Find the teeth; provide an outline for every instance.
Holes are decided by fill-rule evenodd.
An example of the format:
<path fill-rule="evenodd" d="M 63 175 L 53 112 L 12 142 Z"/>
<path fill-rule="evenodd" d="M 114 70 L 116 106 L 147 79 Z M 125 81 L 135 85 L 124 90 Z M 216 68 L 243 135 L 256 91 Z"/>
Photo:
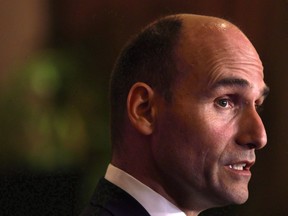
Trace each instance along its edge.
<path fill-rule="evenodd" d="M 237 170 L 243 170 L 246 165 L 244 162 L 243 164 L 239 164 L 229 165 L 229 168 Z"/>

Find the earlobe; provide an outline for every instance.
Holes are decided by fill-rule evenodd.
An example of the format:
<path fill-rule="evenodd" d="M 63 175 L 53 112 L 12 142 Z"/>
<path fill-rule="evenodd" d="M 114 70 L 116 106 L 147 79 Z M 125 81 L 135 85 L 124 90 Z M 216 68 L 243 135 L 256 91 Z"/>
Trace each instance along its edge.
<path fill-rule="evenodd" d="M 155 109 L 153 99 L 154 101 L 154 92 L 151 87 L 146 84 L 141 82 L 136 82 L 131 88 L 128 95 L 127 100 L 127 108 L 128 116 L 132 125 L 141 133 L 145 135 L 150 135 L 153 131 L 153 126 L 155 114 Z"/>

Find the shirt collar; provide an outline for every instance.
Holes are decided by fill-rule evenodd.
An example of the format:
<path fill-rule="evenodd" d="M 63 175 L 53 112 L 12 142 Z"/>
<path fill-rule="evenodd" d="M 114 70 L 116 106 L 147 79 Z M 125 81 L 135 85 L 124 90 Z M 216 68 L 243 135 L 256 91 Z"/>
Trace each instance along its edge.
<path fill-rule="evenodd" d="M 183 212 L 173 204 L 166 199 L 162 196 L 124 171 L 116 167 L 111 164 L 109 164 L 105 177 L 109 181 L 116 185 L 128 193 L 138 201 L 147 211 L 151 216 L 186 216 L 184 212 Z"/>

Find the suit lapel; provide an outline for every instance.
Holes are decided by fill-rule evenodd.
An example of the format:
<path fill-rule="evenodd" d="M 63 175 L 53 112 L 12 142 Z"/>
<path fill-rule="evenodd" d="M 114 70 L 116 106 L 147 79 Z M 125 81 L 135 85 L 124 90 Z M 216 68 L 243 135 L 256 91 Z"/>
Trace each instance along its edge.
<path fill-rule="evenodd" d="M 112 213 L 112 215 L 119 216 L 149 216 L 148 212 L 145 210 L 141 204 L 126 192 L 120 188 L 103 178 L 99 181 L 96 190 L 92 198 L 91 203 L 92 206 L 97 206 L 106 210 Z"/>

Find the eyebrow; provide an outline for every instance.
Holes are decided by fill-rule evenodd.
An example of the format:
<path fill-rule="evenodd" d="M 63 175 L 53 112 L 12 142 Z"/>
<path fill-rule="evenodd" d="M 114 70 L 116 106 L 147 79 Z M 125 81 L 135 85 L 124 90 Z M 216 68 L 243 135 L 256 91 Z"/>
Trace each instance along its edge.
<path fill-rule="evenodd" d="M 248 81 L 244 79 L 232 78 L 225 78 L 223 79 L 222 79 L 213 84 L 212 89 L 215 89 L 221 87 L 232 87 L 237 86 L 242 87 L 246 87 L 250 86 L 249 82 Z"/>
<path fill-rule="evenodd" d="M 247 80 L 238 78 L 225 78 L 218 81 L 212 85 L 212 89 L 216 89 L 222 87 L 233 87 L 237 86 L 242 88 L 251 86 L 249 82 Z M 266 84 L 262 91 L 262 94 L 261 94 L 264 98 L 267 97 L 270 91 L 270 89 Z"/>

